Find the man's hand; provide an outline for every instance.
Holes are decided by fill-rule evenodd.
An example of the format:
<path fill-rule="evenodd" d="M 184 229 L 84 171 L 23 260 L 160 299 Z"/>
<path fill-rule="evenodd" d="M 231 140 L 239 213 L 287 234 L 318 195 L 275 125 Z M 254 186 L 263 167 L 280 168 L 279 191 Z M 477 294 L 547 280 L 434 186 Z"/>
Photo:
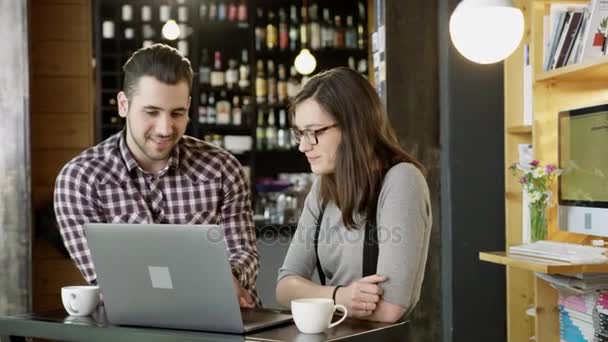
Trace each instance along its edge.
<path fill-rule="evenodd" d="M 373 275 L 357 280 L 347 287 L 339 288 L 336 295 L 336 302 L 344 305 L 347 307 L 349 315 L 356 318 L 359 318 L 371 315 L 376 308 L 378 303 L 381 299 L 383 292 L 382 288 L 378 284 L 387 280 L 387 277 L 378 275 Z"/>
<path fill-rule="evenodd" d="M 256 305 L 255 304 L 251 296 L 248 292 L 248 291 L 243 288 L 237 279 L 233 276 L 233 282 L 236 292 L 240 307 L 245 308 L 252 308 Z"/>

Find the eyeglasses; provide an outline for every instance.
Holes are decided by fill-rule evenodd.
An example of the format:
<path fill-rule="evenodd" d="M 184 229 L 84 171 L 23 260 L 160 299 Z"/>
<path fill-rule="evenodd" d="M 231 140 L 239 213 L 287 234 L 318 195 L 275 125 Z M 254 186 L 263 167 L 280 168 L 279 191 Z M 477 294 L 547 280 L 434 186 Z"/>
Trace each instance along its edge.
<path fill-rule="evenodd" d="M 318 129 L 313 130 L 311 129 L 301 130 L 292 127 L 291 130 L 293 138 L 297 144 L 300 144 L 303 136 L 307 143 L 313 146 L 318 144 L 318 136 L 330 129 L 338 126 L 337 122 L 336 124 L 332 124 Z"/>

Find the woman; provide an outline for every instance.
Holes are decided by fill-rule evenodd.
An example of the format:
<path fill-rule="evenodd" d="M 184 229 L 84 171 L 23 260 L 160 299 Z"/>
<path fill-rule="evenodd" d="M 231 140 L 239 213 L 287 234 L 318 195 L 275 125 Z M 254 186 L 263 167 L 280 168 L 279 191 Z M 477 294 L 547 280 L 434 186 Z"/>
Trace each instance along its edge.
<path fill-rule="evenodd" d="M 299 143 L 299 150 L 306 155 L 313 173 L 319 176 L 306 199 L 298 228 L 279 273 L 276 291 L 277 301 L 288 308 L 292 299 L 310 297 L 333 298 L 335 302 L 347 306 L 350 316 L 379 322 L 396 322 L 412 309 L 419 299 L 426 261 L 432 219 L 430 211 L 428 188 L 422 172 L 422 165 L 401 148 L 378 96 L 368 81 L 352 69 L 336 68 L 320 74 L 310 79 L 292 102 L 290 110 L 292 117 L 294 139 Z M 316 268 L 323 286 L 311 282 Z"/>

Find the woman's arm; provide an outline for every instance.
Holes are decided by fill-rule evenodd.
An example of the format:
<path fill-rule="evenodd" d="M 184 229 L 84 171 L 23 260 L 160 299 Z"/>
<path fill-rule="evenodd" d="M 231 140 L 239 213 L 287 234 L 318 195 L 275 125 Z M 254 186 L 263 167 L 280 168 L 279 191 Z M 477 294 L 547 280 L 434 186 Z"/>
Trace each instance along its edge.
<path fill-rule="evenodd" d="M 369 316 L 362 317 L 362 319 L 372 321 L 387 323 L 393 323 L 401 319 L 404 315 L 407 309 L 400 305 L 389 303 L 385 301 L 381 300 L 378 304 L 375 311 Z"/>
<path fill-rule="evenodd" d="M 325 286 L 319 285 L 305 278 L 298 275 L 290 275 L 281 279 L 278 283 L 276 289 L 276 298 L 279 303 L 286 308 L 290 307 L 291 300 L 301 298 L 319 297 L 324 298 L 331 298 L 333 293 L 334 286 Z"/>

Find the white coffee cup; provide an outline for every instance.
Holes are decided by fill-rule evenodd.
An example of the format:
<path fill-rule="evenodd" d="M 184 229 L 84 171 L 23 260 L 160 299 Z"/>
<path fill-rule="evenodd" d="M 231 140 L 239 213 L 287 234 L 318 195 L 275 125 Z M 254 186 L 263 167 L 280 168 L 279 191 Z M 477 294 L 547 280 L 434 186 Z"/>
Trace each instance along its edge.
<path fill-rule="evenodd" d="M 99 293 L 100 295 L 100 290 L 98 286 L 66 286 L 61 289 L 62 302 L 65 309 L 71 316 L 88 316 L 94 311 L 100 300 Z"/>
<path fill-rule="evenodd" d="M 334 305 L 333 300 L 325 298 L 304 298 L 304 299 L 291 300 L 291 310 L 295 324 L 302 333 L 313 334 L 322 332 L 329 328 L 333 328 L 341 323 L 346 319 L 348 311 L 345 306 L 338 304 Z M 343 317 L 333 323 L 331 322 L 333 315 L 337 309 L 343 312 Z"/>

